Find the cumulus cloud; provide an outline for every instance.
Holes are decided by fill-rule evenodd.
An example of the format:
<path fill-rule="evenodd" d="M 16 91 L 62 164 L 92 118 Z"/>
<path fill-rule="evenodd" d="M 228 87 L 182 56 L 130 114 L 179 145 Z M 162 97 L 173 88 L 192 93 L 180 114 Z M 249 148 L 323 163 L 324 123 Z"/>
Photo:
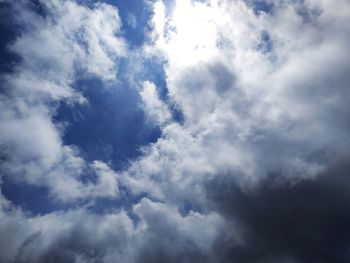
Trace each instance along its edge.
<path fill-rule="evenodd" d="M 188 203 L 208 210 L 206 195 L 214 181 L 226 174 L 222 179 L 229 189 L 216 204 L 225 203 L 225 199 L 245 191 L 244 189 L 263 184 L 275 175 L 283 184 L 267 191 L 261 198 L 269 202 L 269 195 L 279 195 L 291 185 L 291 195 L 296 196 L 305 184 L 320 195 L 327 196 L 328 192 L 318 191 L 324 177 L 336 179 L 340 172 L 336 167 L 343 162 L 348 163 L 349 145 L 347 118 L 350 109 L 347 105 L 349 80 L 347 72 L 349 68 L 348 26 L 344 26 L 349 16 L 347 1 L 340 1 L 336 7 L 342 10 L 338 16 L 330 1 L 276 1 L 268 9 L 257 12 L 257 2 L 229 1 L 177 1 L 168 15 L 164 4 L 158 0 L 154 5 L 154 16 L 151 22 L 155 31 L 150 36 L 150 44 L 144 47 L 146 53 L 157 57 L 164 56 L 167 85 L 170 99 L 178 104 L 184 115 L 183 125 L 170 124 L 162 128 L 163 138 L 147 149 L 145 157 L 133 163 L 124 182 L 136 192 L 146 192 L 157 198 L 178 204 Z M 254 262 L 265 259 L 269 262 L 306 262 L 327 259 L 326 255 L 312 256 L 322 247 L 307 235 L 307 226 L 298 230 L 301 236 L 293 237 L 298 242 L 305 241 L 313 252 L 307 253 L 297 246 L 287 245 L 280 250 L 276 247 L 264 247 L 264 240 L 256 244 L 262 251 L 255 252 L 253 244 L 233 246 L 232 251 L 227 254 L 227 262 L 233 259 Z M 298 198 L 288 197 L 288 203 L 303 215 L 299 220 L 308 225 L 307 212 L 299 207 Z M 342 238 L 338 245 L 343 254 L 335 259 L 341 262 L 347 255 L 348 242 Z M 266 242 L 279 242 L 278 230 L 265 227 L 273 231 Z M 263 221 L 274 217 L 274 209 L 265 208 Z M 232 212 L 232 225 L 237 221 L 245 222 L 238 212 Z M 329 255 L 338 255 L 337 249 L 329 244 L 321 243 L 329 248 Z M 286 232 L 292 231 L 292 226 L 281 216 L 279 224 L 286 224 Z M 243 207 L 257 194 L 254 189 L 251 197 L 239 201 Z M 332 228 L 334 217 L 322 225 L 325 228 Z M 251 231 L 260 238 L 253 226 L 248 225 L 246 231 Z M 337 220 L 348 220 L 348 214 L 341 214 Z M 324 197 L 321 202 L 338 202 Z M 321 227 L 314 231 L 325 236 Z M 229 201 L 227 210 L 235 206 Z M 239 232 L 231 234 L 236 238 L 240 236 Z M 258 203 L 260 196 L 250 202 Z M 327 207 L 320 207 L 323 214 Z M 246 213 L 254 214 L 254 208 Z"/>
<path fill-rule="evenodd" d="M 349 113 L 349 26 L 350 10 L 348 0 L 267 1 L 202 1 L 178 0 L 168 7 L 161 1 L 146 2 L 153 13 L 149 23 L 152 29 L 145 44 L 139 52 L 148 59 L 163 62 L 168 101 L 184 115 L 180 124 L 172 116 L 171 108 L 159 96 L 156 84 L 145 79 L 138 94 L 147 117 L 161 128 L 161 137 L 155 142 L 141 149 L 143 154 L 122 171 L 114 171 L 105 163 L 98 161 L 88 164 L 74 146 L 63 145 L 62 138 L 63 128 L 52 120 L 58 102 L 64 100 L 70 103 L 84 103 L 84 97 L 71 87 L 77 76 L 93 75 L 107 82 L 115 77 L 118 56 L 128 56 L 123 39 L 119 36 L 120 24 L 116 9 L 104 4 L 87 7 L 72 1 L 51 0 L 42 4 L 46 13 L 38 15 L 19 4 L 13 5 L 22 11 L 30 26 L 10 47 L 24 59 L 15 73 L 5 77 L 6 92 L 1 96 L 0 138 L 3 163 L 1 169 L 16 180 L 47 185 L 56 198 L 66 201 L 123 196 L 129 200 L 118 209 L 102 213 L 94 212 L 89 205 L 44 215 L 28 215 L 1 196 L 1 232 L 6 236 L 13 233 L 8 243 L 0 239 L 0 258 L 9 262 L 233 262 L 342 262 L 349 260 L 348 173 L 350 144 L 348 119 Z M 87 169 L 95 176 L 85 181 L 81 176 Z"/>
<path fill-rule="evenodd" d="M 256 13 L 251 6 L 242 1 L 219 1 L 193 2 L 185 1 L 177 1 L 170 17 L 166 16 L 165 8 L 162 2 L 155 2 L 153 23 L 155 31 L 151 40 L 154 45 L 145 49 L 163 53 L 166 61 L 165 68 L 170 98 L 180 107 L 184 114 L 186 134 L 192 134 L 208 164 L 214 166 L 214 171 L 226 170 L 239 170 L 249 180 L 277 171 L 289 178 L 311 178 L 322 172 L 325 167 L 340 158 L 346 158 L 349 149 L 347 135 L 348 129 L 345 119 L 349 109 L 345 104 L 349 80 L 345 72 L 349 67 L 346 56 L 348 50 L 346 34 L 340 32 L 339 25 L 344 23 L 349 14 L 345 11 L 338 16 L 328 8 L 327 1 L 320 3 L 312 1 L 298 2 L 277 1 L 271 13 L 264 12 Z M 339 9 L 347 4 L 343 1 L 339 1 Z M 185 156 L 185 149 L 180 155 Z M 342 29 L 347 32 L 348 27 Z"/>
<path fill-rule="evenodd" d="M 114 260 L 128 261 L 127 259 L 129 251 L 122 249 L 128 245 L 128 240 L 132 237 L 135 230 L 132 222 L 125 212 L 122 211 L 104 216 L 91 213 L 83 209 L 77 209 L 65 212 L 59 211 L 50 214 L 28 218 L 26 215 L 17 210 L 9 211 L 10 207 L 2 207 L 2 231 L 8 231 L 6 235 L 14 237 L 8 242 L 2 242 L 0 246 L 1 254 L 1 261 L 6 262 L 89 262 L 97 261 L 100 262 L 114 262 Z M 104 258 L 113 255 L 109 260 Z"/>
<path fill-rule="evenodd" d="M 163 124 L 169 121 L 171 117 L 171 115 L 167 106 L 164 102 L 161 101 L 157 93 L 156 87 L 153 82 L 145 81 L 142 86 L 142 91 L 141 89 L 140 93 L 143 103 L 144 109 L 147 115 L 151 120 L 157 124 Z"/>
<path fill-rule="evenodd" d="M 209 250 L 212 246 L 212 242 L 220 231 L 223 224 L 219 216 L 215 213 L 204 215 L 192 212 L 186 215 L 180 214 L 176 207 L 172 207 L 143 198 L 132 210 L 139 219 L 137 225 L 124 210 L 116 211 L 103 215 L 90 212 L 84 209 L 75 209 L 64 212 L 60 211 L 45 215 L 28 218 L 21 211 L 14 208 L 2 198 L 1 217 L 2 215 L 1 230 L 6 237 L 9 233 L 12 238 L 0 243 L 0 259 L 5 262 L 113 262 L 117 261 L 128 262 L 160 262 L 164 260 L 168 262 L 201 260 L 206 260 L 210 256 Z"/>
<path fill-rule="evenodd" d="M 94 76 L 106 81 L 114 80 L 118 57 L 124 56 L 126 48 L 124 41 L 118 34 L 120 30 L 120 22 L 117 9 L 111 6 L 101 3 L 89 8 L 72 1 L 44 1 L 36 3 L 41 9 L 43 13 L 36 13 L 30 4 L 22 0 L 11 4 L 11 12 L 17 13 L 18 23 L 22 25 L 24 29 L 8 48 L 19 55 L 21 59 L 13 73 L 1 76 L 4 80 L 2 86 L 5 91 L 1 96 L 0 130 L 1 136 L 0 141 L 3 159 L 1 166 L 3 174 L 15 180 L 37 185 L 49 186 L 54 198 L 64 200 L 89 196 L 86 189 L 92 188 L 92 183 L 87 187 L 78 179 L 86 164 L 75 147 L 64 145 L 61 138 L 64 131 L 63 125 L 52 121 L 58 105 L 62 100 L 66 103 L 86 103 L 84 96 L 72 88 L 75 80 L 85 75 Z M 106 184 L 106 178 L 105 173 L 97 173 L 102 184 Z M 96 193 L 102 190 L 91 190 Z M 114 192 L 106 191 L 114 195 Z"/>

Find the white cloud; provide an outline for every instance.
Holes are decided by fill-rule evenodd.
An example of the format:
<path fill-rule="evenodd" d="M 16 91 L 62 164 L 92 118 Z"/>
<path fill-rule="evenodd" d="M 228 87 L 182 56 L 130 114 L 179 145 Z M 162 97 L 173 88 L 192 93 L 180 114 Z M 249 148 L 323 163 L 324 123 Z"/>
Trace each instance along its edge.
<path fill-rule="evenodd" d="M 14 208 L 1 196 L 0 219 L 0 230 L 2 234 L 0 238 L 0 260 L 4 262 L 18 261 L 33 262 L 61 261 L 70 262 L 92 262 L 96 260 L 101 260 L 108 263 L 117 261 L 130 262 L 152 261 L 152 254 L 162 253 L 163 248 L 170 251 L 175 255 L 184 251 L 189 251 L 198 249 L 197 253 L 207 253 L 211 249 L 217 235 L 223 226 L 223 222 L 217 214 L 211 213 L 206 215 L 193 212 L 183 216 L 178 212 L 177 208 L 145 199 L 133 207 L 134 213 L 140 218 L 137 224 L 130 219 L 125 211 L 114 211 L 104 215 L 95 214 L 80 208 L 66 211 L 59 211 L 44 215 L 33 216 L 29 218 L 21 211 Z M 171 240 L 178 240 L 175 245 Z"/>
<path fill-rule="evenodd" d="M 145 55 L 162 57 L 165 62 L 164 70 L 170 101 L 179 106 L 184 116 L 183 124 L 175 123 L 165 103 L 160 100 L 154 82 L 144 81 L 140 94 L 146 114 L 162 128 L 162 138 L 143 149 L 143 155 L 122 172 L 112 171 L 107 164 L 97 161 L 89 165 L 97 177 L 96 182 L 83 183 L 78 179 L 82 169 L 88 166 L 74 148 L 62 145 L 59 128 L 51 122 L 53 107 L 48 107 L 42 98 L 79 100 L 79 96 L 70 86 L 74 78 L 76 63 L 89 74 L 94 74 L 106 80 L 114 78 L 113 58 L 124 54 L 122 41 L 115 35 L 119 29 L 115 10 L 100 4 L 91 9 L 77 5 L 71 1 L 50 1 L 50 9 L 58 11 L 52 22 L 38 17 L 33 22 L 36 33 L 22 36 L 13 47 L 25 59 L 18 75 L 11 75 L 7 81 L 19 96 L 15 99 L 4 98 L 0 129 L 2 147 L 13 153 L 6 169 L 17 174 L 23 170 L 25 175 L 19 179 L 31 183 L 48 185 L 58 199 L 65 200 L 100 197 L 117 197 L 121 186 L 131 197 L 131 212 L 139 220 L 132 221 L 126 212 L 119 211 L 103 215 L 96 215 L 82 208 L 26 219 L 20 210 L 2 210 L 3 224 L 1 230 L 18 228 L 16 224 L 28 226 L 26 231 L 13 231 L 18 237 L 0 245 L 8 252 L 3 254 L 5 259 L 13 259 L 17 256 L 24 260 L 45 260 L 45 255 L 56 255 L 87 262 L 94 259 L 96 253 L 107 262 L 138 262 L 164 255 L 178 262 L 185 261 L 179 255 L 204 252 L 207 257 L 212 251 L 212 245 L 226 222 L 222 215 L 211 212 L 206 189 L 212 180 L 222 175 L 231 176 L 238 183 L 256 182 L 272 173 L 291 180 L 313 179 L 340 160 L 348 159 L 350 149 L 348 117 L 350 112 L 348 86 L 350 28 L 347 22 L 350 16 L 347 0 L 331 1 L 275 1 L 273 13 L 256 13 L 242 1 L 201 1 L 177 0 L 171 13 L 160 0 L 153 3 L 154 13 L 149 43 L 144 47 Z M 47 65 L 47 61 L 54 61 L 53 66 L 42 73 L 36 65 Z M 79 40 L 68 38 L 73 34 L 79 34 Z M 43 52 L 34 49 L 43 42 Z M 199 207 L 200 213 L 192 211 L 191 207 Z M 139 201 L 140 194 L 148 196 Z M 10 216 L 18 221 L 9 222 Z M 49 47 L 56 51 L 47 53 Z M 41 234 L 36 238 L 33 232 Z"/>
<path fill-rule="evenodd" d="M 167 122 L 171 119 L 171 115 L 168 108 L 166 104 L 160 100 L 159 96 L 158 96 L 156 87 L 153 82 L 148 81 L 144 81 L 142 86 L 142 90 L 140 92 L 141 97 L 143 102 L 143 106 L 146 113 L 149 118 L 154 122 L 161 125 L 166 123 Z"/>
<path fill-rule="evenodd" d="M 91 182 L 87 184 L 82 183 L 79 178 L 83 171 L 88 165 L 80 156 L 79 151 L 73 146 L 64 145 L 61 138 L 64 129 L 62 123 L 54 123 L 53 117 L 56 113 L 58 102 L 63 101 L 68 104 L 75 103 L 86 103 L 86 99 L 72 87 L 77 79 L 87 75 L 97 77 L 105 82 L 115 79 L 118 58 L 126 54 L 126 45 L 122 37 L 118 36 L 121 22 L 116 8 L 106 4 L 99 3 L 90 8 L 71 1 L 52 0 L 39 2 L 45 12 L 44 16 L 36 14 L 20 1 L 12 4 L 20 23 L 24 28 L 23 33 L 8 47 L 14 52 L 20 56 L 22 60 L 16 67 L 15 72 L 4 76 L 4 87 L 10 92 L 1 96 L 0 129 L 0 146 L 7 159 L 2 164 L 2 169 L 6 170 L 6 175 L 17 181 L 38 185 L 48 186 L 53 197 L 62 201 L 66 201 L 89 197 L 116 196 L 118 191 L 115 179 L 110 176 L 111 173 L 97 162 L 92 165 L 97 169 L 97 186 Z M 111 188 L 106 191 L 102 189 L 107 185 Z"/>
<path fill-rule="evenodd" d="M 123 40 L 117 36 L 120 30 L 120 20 L 118 14 L 118 10 L 112 6 L 100 3 L 95 5 L 92 9 L 78 4 L 72 1 L 51 0 L 53 1 L 44 1 L 41 3 L 48 12 L 48 17 L 45 19 L 39 16 L 31 16 L 31 20 L 28 21 L 33 28 L 29 31 L 21 36 L 14 44 L 11 49 L 20 55 L 24 60 L 22 64 L 22 74 L 27 73 L 31 77 L 35 77 L 40 80 L 44 80 L 48 77 L 50 82 L 54 84 L 57 82 L 69 85 L 73 80 L 76 70 L 84 70 L 89 74 L 93 74 L 102 79 L 109 80 L 115 78 L 116 66 L 114 59 L 124 55 L 126 50 L 126 46 Z"/>
<path fill-rule="evenodd" d="M 190 211 L 188 215 L 183 216 L 178 212 L 176 207 L 172 207 L 165 204 L 153 202 L 147 199 L 142 199 L 139 204 L 134 206 L 134 212 L 143 220 L 143 224 L 140 225 L 141 228 L 147 229 L 148 234 L 152 235 L 161 236 L 163 237 L 163 242 L 167 242 L 168 239 L 172 239 L 174 235 L 178 238 L 192 240 L 202 251 L 210 251 L 213 242 L 223 224 L 222 220 L 218 214 L 212 213 L 205 215 L 191 211 Z M 183 242 L 179 242 L 179 246 L 183 246 Z M 171 230 L 176 228 L 176 231 Z"/>
<path fill-rule="evenodd" d="M 96 172 L 98 181 L 92 188 L 92 195 L 97 197 L 101 196 L 102 197 L 106 197 L 111 196 L 109 197 L 117 196 L 119 192 L 118 189 L 118 183 L 117 179 L 118 175 L 112 170 L 108 167 L 108 165 L 100 161 L 94 161 L 92 165 Z"/>
<path fill-rule="evenodd" d="M 324 0 L 320 3 L 314 1 L 296 2 L 277 1 L 271 13 L 256 13 L 242 1 L 199 1 L 179 0 L 174 4 L 174 9 L 168 12 L 162 1 L 156 1 L 153 6 L 154 15 L 151 22 L 154 30 L 150 35 L 150 42 L 144 48 L 147 55 L 164 56 L 165 71 L 170 100 L 180 107 L 184 115 L 184 125 L 170 124 L 163 127 L 163 137 L 145 151 L 145 156 L 134 163 L 126 173 L 131 176 L 123 179 L 136 193 L 145 191 L 165 200 L 191 200 L 196 203 L 203 199 L 203 184 L 212 178 L 221 174 L 235 174 L 238 181 L 256 181 L 272 173 L 279 173 L 281 177 L 290 179 L 313 178 L 338 161 L 349 155 L 348 125 L 344 123 L 349 112 L 347 87 L 349 82 L 346 72 L 349 67 L 348 27 L 343 27 L 350 15 L 348 11 L 342 11 L 338 16 L 330 6 L 333 2 Z M 336 7 L 342 9 L 349 4 L 341 0 Z"/>

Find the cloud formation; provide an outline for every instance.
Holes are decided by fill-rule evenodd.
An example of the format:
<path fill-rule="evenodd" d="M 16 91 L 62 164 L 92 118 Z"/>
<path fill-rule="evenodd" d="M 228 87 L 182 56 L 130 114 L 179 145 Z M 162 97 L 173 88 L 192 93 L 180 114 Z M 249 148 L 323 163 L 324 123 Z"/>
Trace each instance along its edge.
<path fill-rule="evenodd" d="M 49 186 L 54 198 L 64 200 L 85 197 L 93 193 L 87 190 L 93 185 L 83 185 L 78 178 L 87 164 L 79 155 L 78 150 L 73 146 L 64 145 L 61 138 L 64 131 L 63 123 L 54 123 L 53 118 L 60 102 L 71 103 L 87 103 L 83 95 L 73 89 L 74 82 L 81 75 L 92 75 L 106 81 L 113 80 L 115 76 L 117 58 L 124 55 L 126 47 L 123 39 L 117 36 L 120 29 L 120 22 L 117 9 L 102 3 L 90 8 L 80 5 L 73 1 L 48 1 L 35 3 L 43 10 L 41 14 L 36 13 L 30 4 L 22 0 L 12 4 L 11 12 L 18 13 L 18 18 L 24 29 L 9 48 L 21 57 L 21 61 L 14 73 L 3 76 L 4 81 L 1 85 L 5 91 L 1 96 L 1 123 L 0 128 L 2 153 L 4 160 L 1 165 L 5 175 L 30 184 Z"/>
<path fill-rule="evenodd" d="M 161 125 L 169 121 L 171 117 L 171 115 L 168 108 L 166 104 L 162 102 L 159 98 L 155 84 L 149 81 L 144 81 L 142 87 L 142 89 L 140 93 L 143 103 L 144 110 L 148 116 L 151 120 L 159 125 Z"/>
<path fill-rule="evenodd" d="M 220 240 L 217 246 L 218 252 L 222 257 L 218 262 L 345 262 L 349 260 L 349 248 L 350 242 L 348 230 L 349 226 L 349 187 L 348 164 L 338 164 L 338 166 L 330 168 L 314 181 L 303 181 L 294 185 L 281 181 L 278 174 L 265 179 L 258 187 L 254 187 L 244 191 L 227 175 L 222 179 L 214 180 L 208 187 L 208 195 L 213 202 L 213 206 L 229 219 L 235 227 L 227 228 L 227 241 Z M 238 225 L 241 238 L 240 242 L 236 242 L 231 237 L 236 235 Z"/>
<path fill-rule="evenodd" d="M 164 8 L 159 8 L 160 2 L 155 3 L 154 29 L 154 49 L 163 52 L 167 62 L 165 66 L 169 92 L 171 97 L 184 113 L 186 132 L 194 134 L 202 149 L 214 153 L 216 157 L 204 154 L 208 159 L 207 163 L 212 164 L 217 160 L 220 164 L 214 169 L 237 169 L 251 178 L 278 171 L 287 177 L 312 178 L 333 162 L 348 156 L 348 146 L 346 116 L 349 110 L 345 105 L 347 88 L 349 80 L 345 69 L 349 68 L 347 56 L 347 37 L 339 31 L 338 26 L 344 23 L 349 14 L 345 11 L 338 15 L 328 8 L 328 2 L 275 2 L 272 14 L 261 11 L 258 15 L 242 1 L 224 2 L 213 1 L 209 3 L 182 1 L 178 1 L 173 11 L 171 19 L 160 18 L 165 15 Z M 228 163 L 218 157 L 223 151 L 229 157 Z M 193 14 L 188 21 L 180 16 L 186 13 Z M 339 9 L 347 3 L 340 1 Z M 192 24 L 192 20 L 198 21 Z"/>
<path fill-rule="evenodd" d="M 21 1 L 11 4 L 12 13 L 17 11 L 25 29 L 8 47 L 22 58 L 13 72 L 2 74 L 0 126 L 1 174 L 16 182 L 47 187 L 52 198 L 70 205 L 67 209 L 58 210 L 48 214 L 36 215 L 22 209 L 0 195 L 0 258 L 4 262 L 278 262 L 349 262 L 349 182 L 348 175 L 350 147 L 349 105 L 350 33 L 350 8 L 348 0 L 262 1 L 177 0 L 168 5 L 161 1 L 147 1 L 144 6 L 152 11 L 145 44 L 136 50 L 128 50 L 122 24 L 135 22 L 120 20 L 117 8 L 105 3 L 90 4 L 79 1 L 50 0 L 33 2 L 40 11 Z M 119 78 L 128 79 L 131 88 L 138 91 L 140 105 L 152 126 L 158 126 L 162 134 L 158 140 L 140 149 L 142 154 L 123 169 L 116 171 L 99 159 L 89 163 L 77 147 L 64 142 L 65 123 L 53 121 L 61 103 L 71 104 L 88 103 L 83 90 L 74 89 L 77 80 L 92 77 L 106 83 L 117 83 Z M 161 94 L 161 87 L 144 72 L 149 61 L 163 64 L 166 91 Z M 134 66 L 123 77 L 118 68 L 122 58 Z M 114 204 L 110 209 L 97 209 L 97 205 L 108 201 Z M 174 106 L 184 117 L 179 123 L 174 116 Z M 146 77 L 139 83 L 140 76 Z"/>

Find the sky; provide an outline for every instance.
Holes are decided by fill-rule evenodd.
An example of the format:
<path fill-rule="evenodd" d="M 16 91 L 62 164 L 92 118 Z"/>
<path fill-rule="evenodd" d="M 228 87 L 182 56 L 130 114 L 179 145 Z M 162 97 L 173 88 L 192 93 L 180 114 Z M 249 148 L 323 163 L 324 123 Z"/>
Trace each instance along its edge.
<path fill-rule="evenodd" d="M 350 263 L 350 0 L 110 0 L 0 0 L 0 263 L 178 263 Z"/>

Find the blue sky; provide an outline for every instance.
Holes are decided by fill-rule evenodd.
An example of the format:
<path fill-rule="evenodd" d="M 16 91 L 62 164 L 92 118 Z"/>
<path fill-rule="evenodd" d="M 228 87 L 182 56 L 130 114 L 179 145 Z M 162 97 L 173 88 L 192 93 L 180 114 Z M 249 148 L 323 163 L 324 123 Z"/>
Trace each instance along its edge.
<path fill-rule="evenodd" d="M 102 262 L 207 262 L 278 263 L 346 262 L 350 260 L 349 167 L 350 146 L 349 105 L 350 29 L 347 25 L 350 17 L 348 0 L 331 1 L 257 0 L 137 0 L 133 1 L 111 0 L 98 1 L 88 0 L 1 0 L 0 8 L 0 262 L 74 262 L 79 263 Z"/>

